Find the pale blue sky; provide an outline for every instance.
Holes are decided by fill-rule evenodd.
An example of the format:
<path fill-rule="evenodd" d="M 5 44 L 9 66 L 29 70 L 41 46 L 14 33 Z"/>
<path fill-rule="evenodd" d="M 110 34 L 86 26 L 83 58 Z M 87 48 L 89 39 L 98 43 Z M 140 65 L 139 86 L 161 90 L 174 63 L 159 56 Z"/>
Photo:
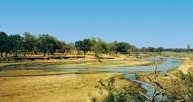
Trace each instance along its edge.
<path fill-rule="evenodd" d="M 152 46 L 157 47 L 161 46 L 166 47 L 185 47 L 189 44 L 193 45 L 193 0 L 0 0 L 0 31 L 5 31 L 5 32 L 14 34 L 16 33 L 31 32 L 35 34 L 39 34 L 46 33 L 51 34 L 57 37 L 62 40 L 70 42 L 81 39 L 89 37 L 99 37 L 105 40 L 110 41 L 118 40 L 119 41 L 126 41 L 139 47 L 146 46 Z"/>

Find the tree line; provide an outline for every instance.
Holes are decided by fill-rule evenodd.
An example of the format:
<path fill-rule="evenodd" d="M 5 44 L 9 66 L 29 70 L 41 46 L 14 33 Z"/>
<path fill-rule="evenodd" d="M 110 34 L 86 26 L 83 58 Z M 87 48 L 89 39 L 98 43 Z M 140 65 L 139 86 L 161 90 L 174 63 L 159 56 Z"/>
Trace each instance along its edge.
<path fill-rule="evenodd" d="M 1 57 L 6 56 L 10 56 L 10 55 L 14 56 L 18 56 L 18 52 L 23 53 L 24 57 L 28 53 L 38 55 L 36 54 L 41 53 L 45 56 L 49 54 L 53 55 L 57 52 L 58 53 L 76 52 L 79 54 L 86 54 L 89 52 L 93 52 L 97 56 L 100 54 L 119 54 L 117 53 L 125 54 L 129 54 L 133 53 L 137 54 L 147 52 L 153 52 L 160 53 L 163 51 L 172 51 L 179 52 L 184 51 L 184 52 L 189 50 L 192 51 L 189 46 L 189 48 L 187 49 L 165 49 L 162 47 L 155 48 L 153 47 L 146 47 L 138 48 L 135 46 L 127 42 L 120 42 L 116 41 L 112 42 L 106 42 L 99 38 L 88 38 L 81 40 L 76 41 L 73 43 L 67 43 L 58 39 L 55 37 L 48 34 L 41 34 L 37 36 L 34 35 L 28 32 L 26 32 L 23 34 L 17 34 L 11 35 L 4 32 L 0 32 L 0 51 Z"/>
<path fill-rule="evenodd" d="M 1 57 L 13 55 L 11 56 L 18 56 L 18 53 L 23 53 L 24 57 L 28 53 L 36 54 L 41 53 L 45 56 L 48 54 L 54 55 L 56 52 L 59 53 L 65 53 L 74 51 L 80 54 L 82 54 L 80 53 L 86 54 L 89 52 L 94 52 L 96 56 L 102 53 L 121 53 L 126 54 L 130 50 L 138 49 L 135 46 L 130 44 L 126 42 L 120 42 L 116 41 L 108 43 L 99 38 L 88 38 L 81 40 L 76 41 L 73 43 L 67 43 L 64 41 L 59 40 L 55 37 L 48 34 L 43 34 L 36 36 L 30 33 L 26 32 L 23 34 L 17 34 L 11 35 L 4 32 L 0 32 L 0 49 Z"/>

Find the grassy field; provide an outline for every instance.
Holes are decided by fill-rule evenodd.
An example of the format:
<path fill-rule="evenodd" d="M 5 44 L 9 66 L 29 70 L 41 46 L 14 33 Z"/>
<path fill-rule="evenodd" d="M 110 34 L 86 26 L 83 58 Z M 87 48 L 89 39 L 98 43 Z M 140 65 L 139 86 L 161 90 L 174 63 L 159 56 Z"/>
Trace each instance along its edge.
<path fill-rule="evenodd" d="M 100 60 L 103 62 L 97 62 L 99 61 L 91 56 L 86 56 L 86 58 L 78 58 L 60 59 L 41 60 L 27 61 L 20 62 L 6 63 L 2 63 L 1 62 L 0 67 L 4 68 L 7 67 L 15 66 L 13 67 L 22 66 L 52 66 L 50 65 L 55 66 L 72 67 L 90 67 L 96 67 L 98 68 L 103 67 L 108 67 L 125 66 L 129 66 L 146 65 L 151 65 L 152 63 L 152 62 L 144 60 L 145 59 L 140 59 L 133 57 L 120 56 L 114 57 L 111 56 L 111 59 L 108 59 L 108 57 Z"/>
<path fill-rule="evenodd" d="M 100 95 L 95 87 L 97 84 L 99 80 L 106 80 L 111 77 L 116 77 L 116 86 L 119 87 L 126 86 L 124 85 L 129 86 L 133 85 L 132 83 L 120 77 L 120 75 L 116 73 L 97 73 L 93 74 L 67 74 L 63 75 L 47 76 L 35 76 L 27 77 L 0 77 L 0 102 L 90 102 L 89 96 L 93 96 L 97 97 L 97 102 L 101 102 L 105 95 Z"/>

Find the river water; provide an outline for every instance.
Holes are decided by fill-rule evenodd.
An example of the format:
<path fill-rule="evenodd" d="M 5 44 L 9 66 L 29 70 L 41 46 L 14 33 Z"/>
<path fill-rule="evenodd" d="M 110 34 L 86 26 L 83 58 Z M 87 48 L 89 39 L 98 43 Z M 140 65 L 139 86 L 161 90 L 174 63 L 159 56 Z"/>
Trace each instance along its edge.
<path fill-rule="evenodd" d="M 127 73 L 139 72 L 149 72 L 154 71 L 156 67 L 154 66 L 156 65 L 151 65 L 153 66 L 136 66 L 124 67 L 120 67 L 104 68 L 82 68 L 72 67 L 68 68 L 61 66 L 50 67 L 44 68 L 45 70 L 54 71 L 58 71 L 62 72 L 60 71 L 69 72 L 110 72 Z M 162 63 L 157 65 L 157 71 L 160 71 L 162 73 L 166 73 L 166 72 L 175 68 L 176 68 L 182 64 L 182 61 L 180 60 L 169 58 L 168 58 Z"/>

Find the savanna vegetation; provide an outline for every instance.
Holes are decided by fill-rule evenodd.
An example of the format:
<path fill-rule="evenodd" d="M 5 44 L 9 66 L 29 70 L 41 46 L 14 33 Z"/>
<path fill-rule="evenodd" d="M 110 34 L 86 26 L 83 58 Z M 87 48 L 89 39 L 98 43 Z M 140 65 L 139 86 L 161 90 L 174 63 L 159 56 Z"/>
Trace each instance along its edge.
<path fill-rule="evenodd" d="M 49 55 L 53 55 L 57 53 L 63 54 L 67 53 L 71 53 L 84 54 L 84 55 L 90 52 L 93 52 L 98 58 L 100 54 L 132 54 L 136 53 L 138 54 L 141 52 L 158 52 L 160 53 L 165 50 L 170 51 L 184 51 L 184 49 L 165 49 L 162 47 L 157 48 L 151 47 L 147 47 L 137 48 L 136 46 L 132 45 L 127 42 L 120 42 L 116 41 L 112 42 L 106 42 L 99 38 L 88 38 L 81 40 L 76 41 L 72 43 L 68 43 L 60 40 L 55 37 L 48 34 L 41 34 L 37 36 L 34 35 L 28 32 L 26 32 L 23 34 L 13 34 L 15 35 L 8 34 L 4 32 L 0 32 L 0 49 L 1 57 L 18 56 L 37 55 L 41 54 L 44 56 Z"/>
<path fill-rule="evenodd" d="M 135 102 L 156 102 L 156 97 L 160 95 L 165 96 L 172 102 L 193 102 L 193 76 L 192 78 L 193 71 L 192 50 L 189 44 L 186 48 L 166 48 L 160 47 L 156 48 L 152 47 L 145 47 L 139 48 L 127 42 L 118 42 L 120 41 L 108 42 L 98 38 L 87 38 L 70 43 L 60 40 L 55 37 L 48 34 L 41 34 L 37 36 L 27 32 L 23 34 L 16 34 L 12 35 L 4 32 L 0 32 L 0 102 L 52 102 L 54 100 L 58 102 Z M 58 67 L 59 66 L 63 68 L 104 68 L 114 67 L 137 66 L 156 65 L 160 63 L 144 60 L 143 57 L 149 57 L 147 56 L 171 57 L 180 59 L 184 61 L 180 67 L 170 71 L 168 73 L 162 74 L 156 71 L 150 72 L 138 72 L 138 80 L 151 84 L 157 88 L 159 92 L 155 92 L 153 96 L 150 97 L 144 94 L 146 90 L 142 89 L 139 84 L 129 80 L 124 79 L 120 73 L 109 73 L 105 72 L 101 73 L 97 72 L 72 73 L 62 72 L 54 72 L 41 69 L 46 66 Z M 28 66 L 32 67 L 36 66 L 35 69 L 27 69 Z"/>
<path fill-rule="evenodd" d="M 18 53 L 22 53 L 24 57 L 25 55 L 26 57 L 27 53 L 30 53 L 30 55 L 38 55 L 36 54 L 41 53 L 45 56 L 48 54 L 53 55 L 56 53 L 62 53 L 73 52 L 75 51 L 79 54 L 84 53 L 82 54 L 86 54 L 89 52 L 93 52 L 98 55 L 100 53 L 128 53 L 128 50 L 134 49 L 133 50 L 137 49 L 136 47 L 128 43 L 124 42 L 117 42 L 117 41 L 110 43 L 108 43 L 100 39 L 92 38 L 91 39 L 89 38 L 77 41 L 76 41 L 73 43 L 66 43 L 65 41 L 61 41 L 57 39 L 57 38 L 47 34 L 42 34 L 38 36 L 35 36 L 30 33 L 27 33 L 27 32 L 22 35 L 17 34 L 13 35 L 9 35 L 4 32 L 0 32 L 0 43 L 1 49 L 0 47 L 1 57 L 8 56 L 18 56 Z"/>

